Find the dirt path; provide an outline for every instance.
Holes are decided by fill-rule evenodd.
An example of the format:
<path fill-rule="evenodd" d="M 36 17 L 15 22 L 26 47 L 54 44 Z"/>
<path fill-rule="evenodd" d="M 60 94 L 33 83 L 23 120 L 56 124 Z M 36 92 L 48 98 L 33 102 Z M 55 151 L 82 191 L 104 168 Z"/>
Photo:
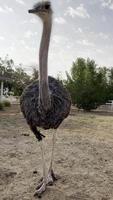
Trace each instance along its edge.
<path fill-rule="evenodd" d="M 113 200 L 113 116 L 108 116 L 93 114 L 75 113 L 75 115 L 68 117 L 59 129 L 57 135 L 57 141 L 55 155 L 55 169 L 61 177 L 53 186 L 49 187 L 43 196 L 41 200 Z M 5 111 L 0 113 L 0 200 L 34 200 L 38 198 L 33 197 L 37 183 L 41 175 L 42 170 L 40 150 L 39 145 L 34 136 L 30 131 L 22 116 L 19 107 L 15 106 Z M 46 156 L 47 164 L 49 159 L 51 150 L 51 145 L 52 131 L 48 131 L 45 141 Z M 37 170 L 37 174 L 33 172 Z"/>

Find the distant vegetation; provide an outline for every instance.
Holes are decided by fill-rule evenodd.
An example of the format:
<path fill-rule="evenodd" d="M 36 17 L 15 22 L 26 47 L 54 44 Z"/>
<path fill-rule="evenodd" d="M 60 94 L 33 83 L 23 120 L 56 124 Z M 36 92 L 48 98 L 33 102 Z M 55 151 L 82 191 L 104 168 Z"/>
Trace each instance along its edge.
<path fill-rule="evenodd" d="M 2 102 L 0 102 L 0 110 L 3 110 L 4 108 L 4 106 Z"/>
<path fill-rule="evenodd" d="M 4 76 L 10 78 L 10 81 L 5 81 L 4 84 L 5 89 L 6 87 L 10 89 L 8 90 L 13 93 L 11 94 L 14 94 L 14 96 L 19 96 L 21 95 L 24 88 L 34 80 L 37 78 L 38 78 L 38 72 L 33 66 L 32 69 L 33 67 L 33 72 L 31 76 L 26 73 L 24 69 L 24 66 L 20 65 L 15 67 L 14 61 L 13 60 L 8 58 L 7 56 L 5 59 L 0 58 L 0 76 Z"/>
<path fill-rule="evenodd" d="M 70 74 L 66 73 L 67 75 L 67 80 L 63 83 L 65 83 L 65 85 L 70 92 L 72 99 L 72 103 L 77 105 L 77 107 L 85 110 L 88 111 L 95 109 L 100 105 L 104 104 L 105 103 L 109 100 L 113 100 L 113 68 L 109 68 L 109 69 L 105 67 L 97 67 L 97 66 L 94 60 L 90 60 L 89 58 L 86 60 L 82 58 L 78 58 L 73 64 L 71 68 L 71 72 Z"/>
<path fill-rule="evenodd" d="M 73 63 L 70 72 L 71 73 L 66 72 L 66 77 L 67 77 L 64 81 L 60 75 L 57 76 L 57 78 L 69 91 L 71 95 L 73 105 L 75 105 L 79 108 L 88 111 L 95 109 L 100 105 L 105 103 L 109 100 L 113 100 L 113 67 L 109 68 L 105 67 L 100 67 L 96 65 L 95 61 L 88 58 L 88 59 L 79 58 L 74 62 Z M 26 73 L 24 69 L 24 66 L 20 65 L 16 67 L 13 60 L 7 57 L 4 59 L 0 58 L 0 75 L 1 77 L 3 72 L 6 77 L 10 77 L 11 81 L 6 81 L 4 82 L 4 86 L 9 88 L 10 93 L 14 94 L 16 96 L 20 96 L 24 88 L 34 80 L 37 79 L 39 74 L 37 69 L 32 67 L 33 71 L 31 76 Z"/>
<path fill-rule="evenodd" d="M 10 107 L 11 105 L 10 101 L 6 100 L 5 100 L 2 102 L 4 107 Z"/>
<path fill-rule="evenodd" d="M 1 102 L 0 100 L 0 110 L 4 110 L 5 107 L 10 107 L 11 105 L 11 104 L 8 100 L 5 100 Z"/>

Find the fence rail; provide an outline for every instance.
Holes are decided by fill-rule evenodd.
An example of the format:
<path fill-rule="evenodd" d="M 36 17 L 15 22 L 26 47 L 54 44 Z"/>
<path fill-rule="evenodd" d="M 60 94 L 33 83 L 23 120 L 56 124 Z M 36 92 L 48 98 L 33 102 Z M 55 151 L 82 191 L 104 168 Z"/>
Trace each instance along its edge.
<path fill-rule="evenodd" d="M 107 103 L 104 105 L 102 105 L 98 108 L 96 109 L 100 111 L 113 112 L 113 104 L 111 103 Z"/>

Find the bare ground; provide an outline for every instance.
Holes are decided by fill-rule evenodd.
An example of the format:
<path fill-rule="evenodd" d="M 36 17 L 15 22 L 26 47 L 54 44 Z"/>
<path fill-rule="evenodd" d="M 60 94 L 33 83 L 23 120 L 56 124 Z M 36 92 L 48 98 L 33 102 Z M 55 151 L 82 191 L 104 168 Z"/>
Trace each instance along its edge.
<path fill-rule="evenodd" d="M 55 155 L 55 169 L 61 177 L 53 186 L 49 186 L 47 190 L 43 195 L 42 200 L 113 200 L 113 116 L 105 115 L 100 115 L 97 113 L 79 113 L 75 112 L 68 117 L 59 129 L 57 133 L 57 139 Z M 38 199 L 33 196 L 38 181 L 41 176 L 42 170 L 40 150 L 39 145 L 34 136 L 29 129 L 22 115 L 21 114 L 18 106 L 14 106 L 0 113 L 0 200 L 33 200 Z M 45 144 L 47 164 L 50 157 L 51 147 L 52 130 L 46 133 Z M 37 174 L 33 172 L 37 170 Z"/>

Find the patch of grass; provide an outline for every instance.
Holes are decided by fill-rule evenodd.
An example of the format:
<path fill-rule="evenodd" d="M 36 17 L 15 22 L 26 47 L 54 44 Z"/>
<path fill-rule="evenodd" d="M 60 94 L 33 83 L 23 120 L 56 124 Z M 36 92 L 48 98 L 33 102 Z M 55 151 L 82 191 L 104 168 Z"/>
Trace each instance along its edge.
<path fill-rule="evenodd" d="M 10 107 L 11 105 L 11 104 L 8 100 L 4 100 L 3 103 L 5 107 Z"/>
<path fill-rule="evenodd" d="M 0 102 L 0 110 L 3 110 L 4 109 L 4 105 L 3 102 Z"/>

